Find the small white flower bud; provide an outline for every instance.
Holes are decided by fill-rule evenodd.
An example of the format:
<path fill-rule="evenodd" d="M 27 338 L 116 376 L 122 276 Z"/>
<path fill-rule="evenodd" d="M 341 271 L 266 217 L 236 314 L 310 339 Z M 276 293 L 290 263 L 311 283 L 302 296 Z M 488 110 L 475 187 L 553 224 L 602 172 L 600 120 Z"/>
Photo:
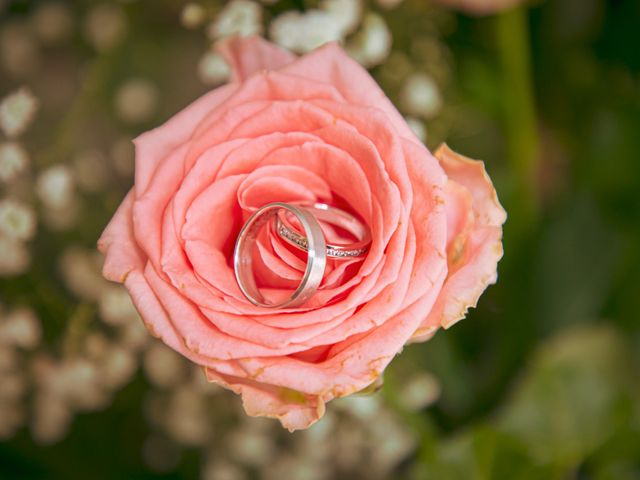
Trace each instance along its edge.
<path fill-rule="evenodd" d="M 116 92 L 115 101 L 116 112 L 123 121 L 134 124 L 146 121 L 154 114 L 158 106 L 159 93 L 157 87 L 152 83 L 147 80 L 141 79 L 132 79 L 123 84 Z"/>
<path fill-rule="evenodd" d="M 20 308 L 8 313 L 0 324 L 0 342 L 27 349 L 33 349 L 39 344 L 41 337 L 41 326 L 39 321 L 34 312 L 28 308 Z"/>
<path fill-rule="evenodd" d="M 216 86 L 221 84 L 227 81 L 231 71 L 229 66 L 222 57 L 221 55 L 213 51 L 209 51 L 203 55 L 198 64 L 198 75 L 200 79 L 205 85 Z"/>
<path fill-rule="evenodd" d="M 89 42 L 93 45 L 95 49 L 102 52 L 110 50 L 118 45 L 125 37 L 127 30 L 127 19 L 121 7 L 115 3 L 101 3 L 90 10 L 85 20 L 84 31 Z"/>
<path fill-rule="evenodd" d="M 249 0 L 231 0 L 219 13 L 214 21 L 210 26 L 208 30 L 209 37 L 214 40 L 234 35 L 246 36 L 255 35 L 260 35 L 263 29 L 262 24 L 262 7 L 258 4 Z"/>
<path fill-rule="evenodd" d="M 32 238 L 36 230 L 36 217 L 35 213 L 31 207 L 19 201 L 12 199 L 5 199 L 0 201 L 0 233 L 16 240 L 28 240 Z"/>
<path fill-rule="evenodd" d="M 0 181 L 9 182 L 14 179 L 23 172 L 27 168 L 29 161 L 28 155 L 25 149 L 19 144 L 15 142 L 5 142 L 0 144 Z"/>
<path fill-rule="evenodd" d="M 7 137 L 15 137 L 23 133 L 28 127 L 35 115 L 38 105 L 38 101 L 28 88 L 23 87 L 3 98 L 0 102 L 0 128 Z"/>
<path fill-rule="evenodd" d="M 194 29 L 202 25 L 206 19 L 206 12 L 205 8 L 201 4 L 191 2 L 186 4 L 183 8 L 181 12 L 181 22 L 184 27 L 190 29 Z"/>
<path fill-rule="evenodd" d="M 354 59 L 364 66 L 368 68 L 378 65 L 384 62 L 390 53 L 392 42 L 392 36 L 390 31 L 384 20 L 381 16 L 374 13 L 368 13 L 365 17 L 361 28 L 347 46 L 347 50 Z"/>
<path fill-rule="evenodd" d="M 429 119 L 435 116 L 441 110 L 443 102 L 438 86 L 430 75 L 423 73 L 418 73 L 410 76 L 407 80 L 401 93 L 401 102 L 404 109 L 407 113 Z"/>

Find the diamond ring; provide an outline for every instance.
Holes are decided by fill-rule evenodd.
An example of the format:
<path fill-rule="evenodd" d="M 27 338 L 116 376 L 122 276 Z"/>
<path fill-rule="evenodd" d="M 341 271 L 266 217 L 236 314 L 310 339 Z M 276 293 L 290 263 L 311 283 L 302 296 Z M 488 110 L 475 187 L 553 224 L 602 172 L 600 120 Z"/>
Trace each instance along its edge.
<path fill-rule="evenodd" d="M 341 209 L 322 203 L 298 204 L 297 206 L 310 212 L 318 220 L 342 229 L 354 236 L 358 241 L 347 244 L 326 244 L 326 256 L 334 259 L 347 260 L 353 258 L 362 258 L 367 252 L 371 242 L 371 238 L 369 230 L 364 224 L 353 215 Z M 275 225 L 278 236 L 291 245 L 300 250 L 308 251 L 309 245 L 307 237 L 291 221 L 291 213 L 281 209 L 275 216 Z"/>

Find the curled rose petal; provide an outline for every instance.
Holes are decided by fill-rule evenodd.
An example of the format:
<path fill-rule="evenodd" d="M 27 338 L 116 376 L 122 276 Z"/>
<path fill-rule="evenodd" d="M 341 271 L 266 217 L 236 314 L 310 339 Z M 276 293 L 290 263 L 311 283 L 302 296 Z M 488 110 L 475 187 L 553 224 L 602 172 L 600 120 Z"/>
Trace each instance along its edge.
<path fill-rule="evenodd" d="M 104 276 L 125 284 L 149 332 L 205 370 L 207 378 L 241 395 L 248 415 L 276 417 L 290 430 L 305 428 L 321 418 L 329 401 L 359 391 L 373 383 L 407 342 L 428 339 L 438 328 L 456 322 L 495 278 L 505 215 L 481 163 L 461 157 L 444 146 L 433 156 L 418 140 L 374 80 L 335 43 L 298 58 L 260 38 L 231 38 L 218 45 L 233 70 L 232 82 L 205 95 L 161 126 L 136 138 L 136 180 L 97 244 L 105 256 Z M 274 202 L 326 202 L 352 212 L 368 226 L 372 240 L 365 258 L 329 262 L 318 291 L 304 306 L 274 309 L 255 306 L 245 298 L 234 279 L 233 248 L 240 229 L 249 216 L 264 204 Z M 304 253 L 284 243 L 272 230 L 259 233 L 254 254 L 254 275 L 266 298 L 287 297 L 297 286 L 306 264 Z M 327 240 L 342 241 L 346 233 L 326 227 Z"/>
<path fill-rule="evenodd" d="M 422 335 L 430 335 L 439 325 L 447 329 L 465 316 L 469 307 L 475 307 L 480 296 L 486 288 L 497 280 L 497 264 L 503 254 L 502 243 L 502 226 L 506 219 L 506 213 L 498 201 L 497 195 L 481 161 L 473 160 L 458 154 L 443 144 L 438 149 L 435 154 L 449 179 L 445 191 L 449 222 L 448 233 L 447 259 L 449 267 L 449 273 L 435 307 L 427 319 L 415 334 L 414 339 Z"/>

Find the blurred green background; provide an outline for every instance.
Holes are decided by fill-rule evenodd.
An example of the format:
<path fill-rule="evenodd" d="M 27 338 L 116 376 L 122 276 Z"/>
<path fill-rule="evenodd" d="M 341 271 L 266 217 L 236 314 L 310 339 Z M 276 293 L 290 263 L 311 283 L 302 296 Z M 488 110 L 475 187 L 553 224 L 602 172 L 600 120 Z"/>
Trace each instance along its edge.
<path fill-rule="evenodd" d="M 235 395 L 203 384 L 192 367 L 144 335 L 122 290 L 101 280 L 95 241 L 132 182 L 131 137 L 160 123 L 224 79 L 225 68 L 210 51 L 211 42 L 227 33 L 225 1 L 188 3 L 170 0 L 106 2 L 0 1 L 0 98 L 19 92 L 16 129 L 0 107 L 0 202 L 10 198 L 16 209 L 0 236 L 0 476 L 4 479 L 198 478 L 224 480 L 252 478 L 318 479 L 331 478 L 486 479 L 640 479 L 640 329 L 640 2 L 633 0 L 545 0 L 479 18 L 422 0 L 363 1 L 352 23 L 338 32 L 352 54 L 364 63 L 432 150 L 443 140 L 460 153 L 484 160 L 508 215 L 498 284 L 491 286 L 465 320 L 423 344 L 408 346 L 387 370 L 381 392 L 330 402 L 327 417 L 309 430 L 288 435 L 275 421 L 245 418 Z M 311 46 L 292 40 L 300 26 L 277 21 L 284 12 L 327 8 L 321 1 L 285 0 L 241 5 L 238 24 L 302 51 Z"/>

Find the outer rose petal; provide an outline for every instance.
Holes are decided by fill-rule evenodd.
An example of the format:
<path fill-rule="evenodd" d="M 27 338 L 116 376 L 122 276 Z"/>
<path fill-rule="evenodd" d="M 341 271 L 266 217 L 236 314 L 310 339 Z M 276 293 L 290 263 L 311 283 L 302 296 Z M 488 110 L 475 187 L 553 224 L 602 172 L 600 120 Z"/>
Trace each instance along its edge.
<path fill-rule="evenodd" d="M 169 155 L 190 138 L 197 126 L 207 114 L 214 110 L 227 99 L 228 99 L 237 88 L 233 83 L 214 90 L 200 97 L 187 107 L 175 115 L 162 125 L 139 136 L 134 140 L 135 148 L 135 190 L 138 195 L 146 189 L 159 164 Z"/>
<path fill-rule="evenodd" d="M 383 111 L 401 136 L 416 141 L 416 137 L 403 118 L 372 77 L 336 43 L 329 43 L 298 59 L 294 56 L 276 46 L 257 37 L 245 37 L 222 41 L 217 47 L 232 66 L 234 78 L 244 80 L 251 74 L 265 69 L 274 70 L 334 86 L 350 104 L 377 108 Z"/>
<path fill-rule="evenodd" d="M 434 308 L 427 319 L 414 334 L 413 341 L 427 340 L 439 326 L 449 327 L 465 316 L 469 307 L 475 307 L 480 296 L 487 286 L 495 282 L 497 278 L 497 264 L 503 254 L 502 243 L 502 226 L 506 218 L 506 213 L 500 204 L 495 190 L 484 168 L 483 162 L 467 158 L 452 151 L 447 145 L 443 144 L 438 149 L 435 154 L 450 181 L 457 184 L 448 191 L 457 198 L 445 199 L 452 204 L 447 205 L 448 215 L 458 218 L 466 217 L 468 212 L 451 210 L 468 208 L 468 202 L 460 201 L 459 189 L 466 189 L 471 197 L 472 219 L 469 226 L 460 233 L 460 238 L 451 240 L 448 254 L 449 274 Z M 460 222 L 452 221 L 451 226 Z"/>
<path fill-rule="evenodd" d="M 98 248 L 105 256 L 105 261 L 103 267 L 103 274 L 107 279 L 118 282 L 124 282 L 131 271 L 135 269 L 142 270 L 144 263 L 144 256 L 136 244 L 133 231 L 132 209 L 134 198 L 133 190 L 131 190 L 124 199 L 98 241 Z"/>
<path fill-rule="evenodd" d="M 325 402 L 318 398 L 311 398 L 299 392 L 285 388 L 266 385 L 250 380 L 221 374 L 209 369 L 204 369 L 207 380 L 223 385 L 238 394 L 242 395 L 243 406 L 247 414 L 251 416 L 264 416 L 279 419 L 283 426 L 292 432 L 299 429 L 307 428 L 321 418 L 325 412 Z"/>
<path fill-rule="evenodd" d="M 219 380 L 221 375 L 249 375 L 250 381 L 226 377 L 223 384 L 242 394 L 245 407 L 249 415 L 277 417 L 289 431 L 308 427 L 319 419 L 324 412 L 324 403 L 336 398 L 347 396 L 363 389 L 375 381 L 406 342 L 419 323 L 420 313 L 430 309 L 446 272 L 443 267 L 436 279 L 433 289 L 413 304 L 395 315 L 382 325 L 365 333 L 353 336 L 334 346 L 327 360 L 319 363 L 309 363 L 287 356 L 268 358 L 248 358 L 231 365 L 227 362 L 205 368 L 208 378 Z"/>
<path fill-rule="evenodd" d="M 216 44 L 216 48 L 219 52 L 231 66 L 232 74 L 232 81 L 237 82 L 241 82 L 254 73 L 264 70 L 276 70 L 292 62 L 296 59 L 295 55 L 260 37 L 231 37 L 221 41 Z"/>
<path fill-rule="evenodd" d="M 502 226 L 506 220 L 506 213 L 498 199 L 496 191 L 484 167 L 484 163 L 458 154 L 449 148 L 446 144 L 442 144 L 435 153 L 449 179 L 468 189 L 473 198 L 473 209 L 479 224 L 483 226 Z"/>

